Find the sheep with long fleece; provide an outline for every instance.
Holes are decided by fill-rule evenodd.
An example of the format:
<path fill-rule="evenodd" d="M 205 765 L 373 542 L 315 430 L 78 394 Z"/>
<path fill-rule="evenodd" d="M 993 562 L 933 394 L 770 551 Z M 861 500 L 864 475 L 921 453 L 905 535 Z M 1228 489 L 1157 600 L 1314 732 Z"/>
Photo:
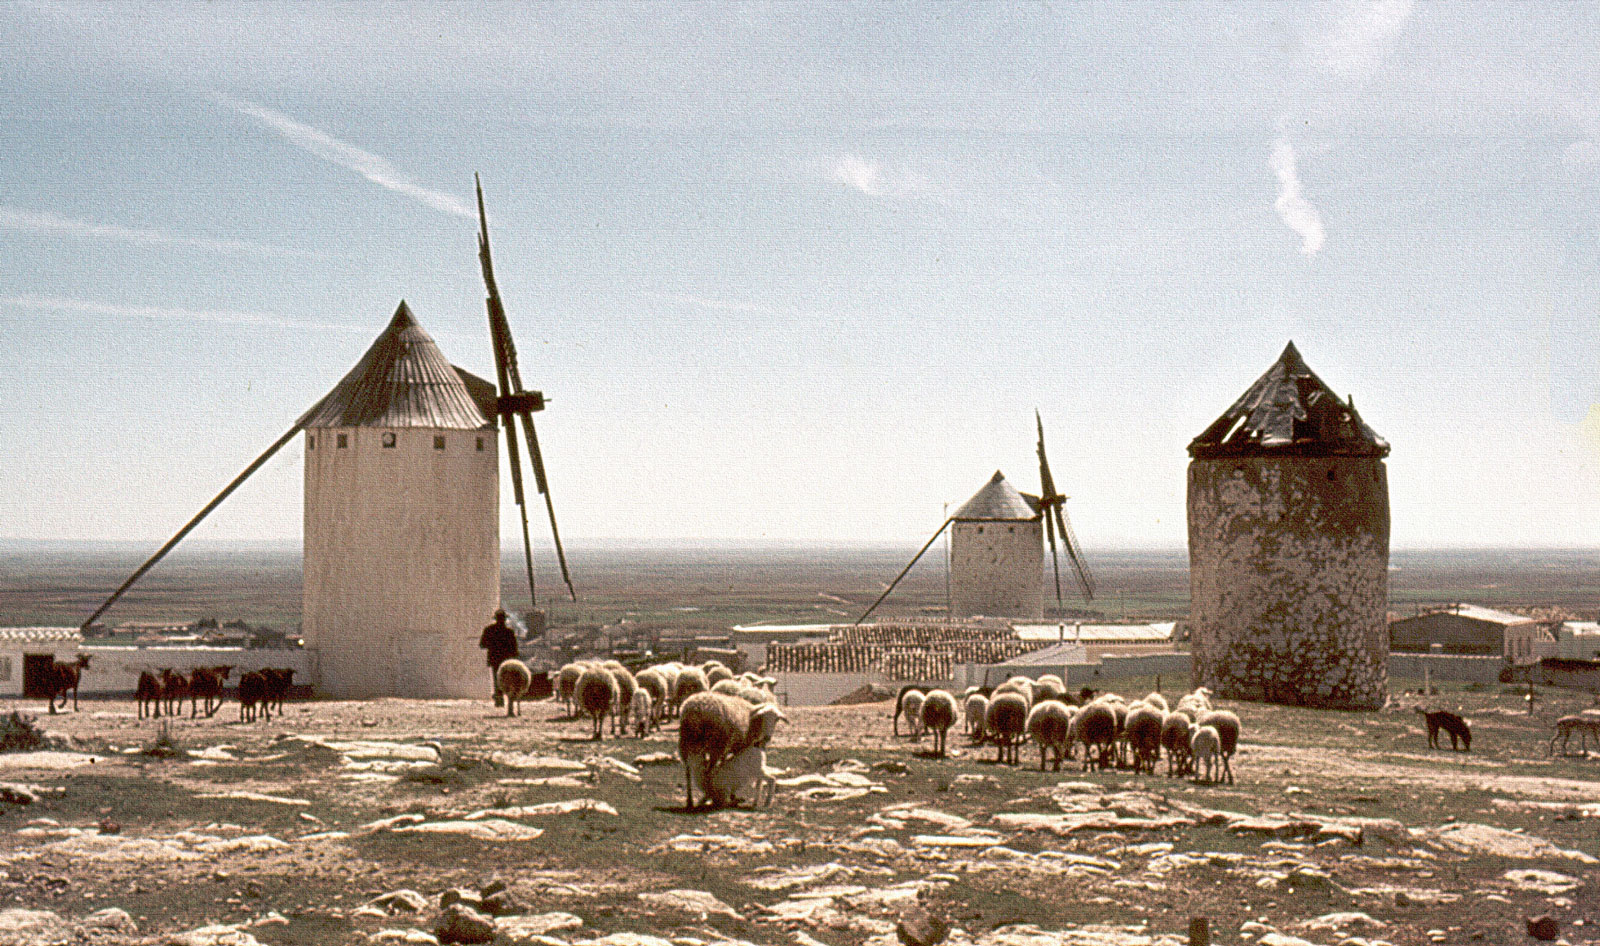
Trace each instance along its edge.
<path fill-rule="evenodd" d="M 968 695 L 965 702 L 966 730 L 968 735 L 974 743 L 980 744 L 986 740 L 986 716 L 990 701 L 989 696 L 981 692 L 975 692 Z"/>
<path fill-rule="evenodd" d="M 906 694 L 902 708 L 908 727 L 908 734 L 918 739 L 919 743 L 923 732 L 923 724 L 922 713 L 926 698 L 926 693 L 914 689 Z"/>
<path fill-rule="evenodd" d="M 719 661 L 713 660 L 705 662 L 700 668 L 705 675 L 708 684 L 708 688 L 723 680 L 733 679 L 734 675 L 731 670 Z"/>
<path fill-rule="evenodd" d="M 1084 707 L 1074 719 L 1077 739 L 1085 745 L 1084 771 L 1087 771 L 1093 763 L 1103 770 L 1113 764 L 1117 734 L 1115 714 L 1111 704 L 1097 700 Z"/>
<path fill-rule="evenodd" d="M 895 736 L 899 737 L 899 722 L 905 711 L 905 704 L 908 697 L 913 693 L 923 695 L 923 690 L 915 684 L 902 685 L 897 695 L 893 716 L 893 732 Z"/>
<path fill-rule="evenodd" d="M 650 667 L 640 672 L 635 678 L 636 688 L 646 691 L 651 701 L 651 716 L 648 722 L 651 729 L 659 729 L 661 712 L 666 703 L 670 692 L 666 677 L 659 667 Z"/>
<path fill-rule="evenodd" d="M 1214 710 L 1203 715 L 1197 722 L 1199 726 L 1213 728 L 1218 734 L 1218 755 L 1220 762 L 1221 774 L 1229 784 L 1234 784 L 1234 778 L 1231 768 L 1231 758 L 1237 749 L 1241 728 L 1240 720 L 1233 712 L 1225 710 Z"/>
<path fill-rule="evenodd" d="M 1020 693 L 1013 691 L 1000 692 L 998 688 L 989 704 L 985 727 L 997 745 L 997 763 L 1019 764 L 1020 745 L 1026 734 L 1026 727 L 1030 706 Z"/>
<path fill-rule="evenodd" d="M 1033 681 L 1026 677 L 1019 676 L 1010 678 L 995 688 L 994 697 L 1006 692 L 1016 693 L 1021 696 L 1030 711 L 1036 700 L 1036 688 Z"/>
<path fill-rule="evenodd" d="M 656 723 L 654 712 L 654 702 L 651 692 L 642 686 L 634 691 L 631 702 L 631 713 L 635 734 L 637 738 L 643 739 Z"/>
<path fill-rule="evenodd" d="M 627 733 L 628 717 L 631 710 L 632 696 L 637 685 L 632 673 L 618 661 L 608 660 L 601 665 L 611 675 L 616 685 L 615 698 L 612 710 L 612 735 L 621 735 Z"/>
<path fill-rule="evenodd" d="M 947 734 L 956 722 L 958 710 L 955 696 L 944 689 L 935 689 L 927 694 L 922 706 L 921 721 L 925 729 L 932 733 L 934 738 L 934 753 L 941 758 L 945 757 Z"/>
<path fill-rule="evenodd" d="M 1053 771 L 1059 771 L 1066 753 L 1073 714 L 1070 708 L 1059 699 L 1041 700 L 1032 708 L 1027 717 L 1026 728 L 1029 735 L 1038 747 L 1040 758 L 1040 771 L 1044 772 L 1048 755 L 1053 758 Z"/>
<path fill-rule="evenodd" d="M 520 715 L 519 704 L 532 687 L 532 673 L 526 664 L 519 660 L 513 658 L 503 661 L 496 669 L 496 680 L 506 703 L 506 715 L 510 717 Z"/>
<path fill-rule="evenodd" d="M 1161 734 L 1162 747 L 1167 755 L 1169 777 L 1181 776 L 1187 774 L 1192 763 L 1190 752 L 1190 744 L 1192 721 L 1183 713 L 1174 711 L 1168 714 L 1163 723 Z"/>
<path fill-rule="evenodd" d="M 1203 781 L 1212 782 L 1216 781 L 1217 762 L 1221 746 L 1221 739 L 1217 730 L 1209 724 L 1195 727 L 1191 736 L 1190 751 L 1192 759 L 1192 770 L 1196 781 L 1202 780 L 1201 771 L 1205 771 Z"/>
<path fill-rule="evenodd" d="M 1123 735 L 1132 757 L 1134 772 L 1145 771 L 1153 775 L 1159 757 L 1162 741 L 1161 737 L 1165 718 L 1163 711 L 1147 703 L 1141 702 L 1131 706 L 1125 722 Z"/>
<path fill-rule="evenodd" d="M 1054 674 L 1043 674 L 1034 683 L 1034 698 L 1036 703 L 1052 700 L 1056 700 L 1065 704 L 1070 702 L 1065 684 L 1059 676 Z"/>
<path fill-rule="evenodd" d="M 593 739 L 598 740 L 603 738 L 604 721 L 612 709 L 617 697 L 617 683 L 612 674 L 599 665 L 593 665 L 584 671 L 578 680 L 575 689 L 575 698 L 578 710 L 592 719 Z"/>
<path fill-rule="evenodd" d="M 674 707 L 681 713 L 682 706 L 690 697 L 710 690 L 710 685 L 704 672 L 700 667 L 688 666 L 681 669 L 676 679 L 672 699 Z"/>
<path fill-rule="evenodd" d="M 685 767 L 686 809 L 694 809 L 696 787 L 700 786 L 708 801 L 721 807 L 722 802 L 710 791 L 716 768 L 723 762 L 752 746 L 765 746 L 779 722 L 786 718 L 774 703 L 755 707 L 740 698 L 718 693 L 706 692 L 690 696 L 681 707 L 679 731 L 679 756 Z"/>
<path fill-rule="evenodd" d="M 564 703 L 568 717 L 577 716 L 574 707 L 577 683 L 586 666 L 579 662 L 573 662 L 562 666 L 558 672 L 556 683 L 554 697 Z"/>

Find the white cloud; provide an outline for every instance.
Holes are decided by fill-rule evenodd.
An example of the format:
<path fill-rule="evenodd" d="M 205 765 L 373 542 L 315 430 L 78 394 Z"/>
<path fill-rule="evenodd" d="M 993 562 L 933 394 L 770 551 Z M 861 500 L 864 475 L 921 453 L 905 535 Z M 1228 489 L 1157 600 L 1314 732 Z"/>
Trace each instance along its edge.
<path fill-rule="evenodd" d="M 1325 235 L 1320 212 L 1301 194 L 1301 183 L 1298 175 L 1296 154 L 1292 144 L 1286 138 L 1280 138 L 1274 145 L 1270 161 L 1270 166 L 1280 185 L 1274 208 L 1283 222 L 1302 238 L 1301 252 L 1309 257 L 1314 255 L 1323 247 Z"/>
<path fill-rule="evenodd" d="M 388 160 L 333 137 L 314 127 L 300 122 L 278 111 L 249 102 L 218 94 L 214 99 L 242 114 L 255 119 L 282 136 L 293 145 L 327 161 L 353 171 L 372 183 L 412 198 L 428 206 L 445 213 L 475 219 L 475 211 L 454 195 L 421 187 L 413 178 L 394 167 Z"/>
<path fill-rule="evenodd" d="M 1371 74 L 1387 55 L 1412 12 L 1414 0 L 1347 0 L 1338 7 L 1334 22 L 1309 44 L 1317 65 L 1332 72 L 1357 77 Z"/>
<path fill-rule="evenodd" d="M 0 307 L 9 307 L 119 318 L 146 318 L 167 321 L 200 322 L 273 328 L 306 329 L 366 332 L 368 328 L 311 321 L 303 321 L 271 314 L 231 310 L 202 310 L 162 306 L 129 305 L 33 294 L 0 296 Z"/>
<path fill-rule="evenodd" d="M 926 188 L 929 183 L 925 177 L 904 171 L 889 171 L 878 161 L 865 159 L 852 155 L 846 155 L 835 161 L 829 176 L 834 182 L 856 189 L 869 196 L 903 196 Z"/>
<path fill-rule="evenodd" d="M 315 254 L 246 241 L 213 239 L 190 237 L 157 230 L 96 223 L 45 211 L 33 211 L 0 204 L 0 228 L 27 232 L 52 232 L 145 245 L 165 245 L 188 246 L 226 252 L 300 256 L 311 256 Z"/>

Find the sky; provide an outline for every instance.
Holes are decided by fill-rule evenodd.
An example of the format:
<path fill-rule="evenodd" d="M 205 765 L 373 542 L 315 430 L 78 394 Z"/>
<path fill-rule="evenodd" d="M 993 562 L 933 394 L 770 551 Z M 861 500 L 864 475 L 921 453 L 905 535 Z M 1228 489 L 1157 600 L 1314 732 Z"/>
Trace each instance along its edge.
<path fill-rule="evenodd" d="M 1600 43 L 1600 5 L 1528 2 L 735 3 L 185 4 L 5 3 L 0 14 L 0 539 L 160 543 L 354 365 L 403 299 L 457 365 L 493 377 L 471 208 L 473 172 L 485 181 L 498 276 L 527 384 L 550 398 L 538 422 L 564 538 L 571 544 L 919 544 L 998 467 L 1022 490 L 1037 491 L 1033 410 L 1043 415 L 1053 473 L 1085 549 L 1184 546 L 1186 446 L 1294 341 L 1309 364 L 1394 446 L 1388 463 L 1395 547 L 1600 547 Z M 303 454 L 293 443 L 196 531 L 200 540 L 299 541 Z M 503 541 L 515 542 L 514 508 L 503 476 Z"/>

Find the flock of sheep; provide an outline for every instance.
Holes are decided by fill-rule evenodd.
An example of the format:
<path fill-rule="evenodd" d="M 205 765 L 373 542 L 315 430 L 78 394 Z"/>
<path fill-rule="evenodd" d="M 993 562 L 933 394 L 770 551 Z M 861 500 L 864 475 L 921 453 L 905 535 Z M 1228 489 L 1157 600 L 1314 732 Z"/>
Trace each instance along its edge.
<path fill-rule="evenodd" d="M 1041 771 L 1051 762 L 1055 771 L 1083 745 L 1083 769 L 1116 767 L 1154 774 L 1162 751 L 1166 751 L 1169 777 L 1194 775 L 1197 780 L 1234 782 L 1230 759 L 1237 748 L 1241 725 L 1236 713 L 1212 708 L 1210 691 L 1203 687 L 1181 697 L 1172 709 L 1159 692 L 1131 702 L 1114 693 L 1099 695 L 1087 688 L 1072 695 L 1059 676 L 1048 674 L 1036 679 L 1014 677 L 994 688 L 969 687 L 959 705 L 964 713 L 965 731 L 975 745 L 992 744 L 997 748 L 996 763 L 1018 764 L 1021 747 L 1030 740 L 1038 747 Z M 902 718 L 908 722 L 910 735 L 919 740 L 924 733 L 933 735 L 935 756 L 945 756 L 947 732 L 957 724 L 958 700 L 949 690 L 903 687 L 896 701 L 893 728 L 898 737 Z"/>
<path fill-rule="evenodd" d="M 719 808 L 747 801 L 757 804 L 770 803 L 776 777 L 766 766 L 766 748 L 778 723 L 786 719 L 773 696 L 774 679 L 748 673 L 738 676 L 717 660 L 694 666 L 672 661 L 648 667 L 635 675 L 616 660 L 576 663 L 562 667 L 556 677 L 553 697 L 565 703 L 569 716 L 590 718 L 594 740 L 603 739 L 608 718 L 612 735 L 632 733 L 640 738 L 660 728 L 663 719 L 675 717 L 679 720 L 679 756 L 685 768 L 686 808 L 697 808 L 697 801 Z M 532 674 L 521 661 L 507 660 L 498 667 L 497 678 L 509 715 L 518 715 L 518 705 L 531 686 Z"/>

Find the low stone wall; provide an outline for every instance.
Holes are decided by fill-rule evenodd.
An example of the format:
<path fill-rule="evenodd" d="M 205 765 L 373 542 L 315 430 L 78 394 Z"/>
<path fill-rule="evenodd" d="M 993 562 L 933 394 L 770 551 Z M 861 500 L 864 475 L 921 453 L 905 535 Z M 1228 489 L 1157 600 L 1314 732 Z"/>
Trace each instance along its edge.
<path fill-rule="evenodd" d="M 805 706 L 826 705 L 871 683 L 888 688 L 890 684 L 880 674 L 860 673 L 771 673 L 778 681 L 775 691 L 782 703 L 792 706 Z"/>
<path fill-rule="evenodd" d="M 1426 668 L 1429 679 L 1435 681 L 1496 683 L 1504 661 L 1500 656 L 1476 656 L 1432 654 L 1391 653 L 1388 657 L 1388 673 L 1390 678 L 1422 679 Z"/>

